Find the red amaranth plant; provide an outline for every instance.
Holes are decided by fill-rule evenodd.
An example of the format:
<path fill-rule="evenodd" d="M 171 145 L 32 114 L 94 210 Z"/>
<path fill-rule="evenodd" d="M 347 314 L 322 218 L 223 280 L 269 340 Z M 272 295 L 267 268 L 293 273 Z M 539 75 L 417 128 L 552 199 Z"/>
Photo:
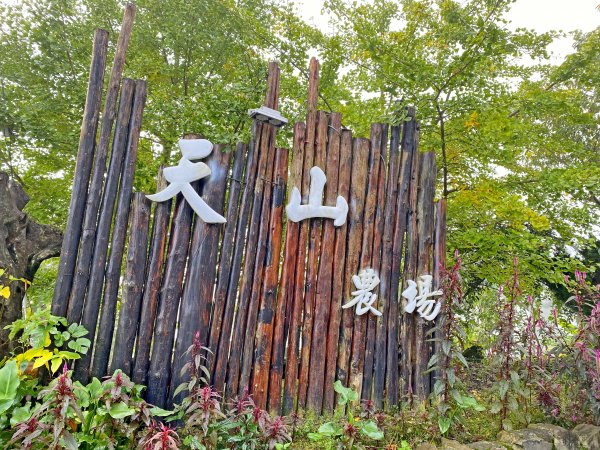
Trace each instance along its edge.
<path fill-rule="evenodd" d="M 157 423 L 153 421 L 150 427 L 149 426 L 147 437 L 140 442 L 138 449 L 149 450 L 175 450 L 179 449 L 180 441 L 178 434 L 175 429 L 172 428 L 161 423 Z"/>

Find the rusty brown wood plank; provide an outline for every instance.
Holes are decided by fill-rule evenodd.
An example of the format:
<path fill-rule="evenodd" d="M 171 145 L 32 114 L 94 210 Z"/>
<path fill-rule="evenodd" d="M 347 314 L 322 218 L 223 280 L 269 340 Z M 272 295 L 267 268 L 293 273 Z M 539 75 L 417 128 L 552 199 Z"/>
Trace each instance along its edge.
<path fill-rule="evenodd" d="M 382 129 L 380 143 L 380 160 L 377 193 L 376 210 L 373 239 L 372 260 L 371 266 L 381 275 L 380 267 L 382 255 L 385 216 L 386 194 L 387 159 L 387 148 L 388 128 L 388 124 L 382 124 Z M 365 348 L 363 376 L 362 393 L 361 398 L 366 399 L 373 399 L 372 392 L 374 373 L 375 346 L 376 328 L 379 322 L 383 323 L 383 316 L 378 317 L 369 313 L 367 319 L 367 324 Z M 373 306 L 382 312 L 385 308 L 385 299 L 382 299 L 381 291 L 379 285 L 378 289 L 378 296 Z"/>
<path fill-rule="evenodd" d="M 273 190 L 271 202 L 271 210 L 269 232 L 270 237 L 265 258 L 264 281 L 262 289 L 261 300 L 254 349 L 254 355 L 252 385 L 253 398 L 258 406 L 263 409 L 267 408 L 267 399 L 274 326 L 276 307 L 277 291 L 283 227 L 283 212 L 285 204 L 285 195 L 288 167 L 288 149 L 278 148 L 276 152 L 276 158 L 273 179 Z M 280 392 L 276 395 L 281 396 Z"/>
<path fill-rule="evenodd" d="M 367 189 L 364 213 L 362 244 L 360 260 L 358 271 L 372 267 L 373 245 L 377 207 L 377 192 L 379 181 L 379 170 L 381 159 L 381 148 L 382 128 L 381 124 L 372 124 L 371 131 L 370 148 L 368 174 Z M 352 343 L 349 386 L 361 395 L 362 385 L 364 365 L 367 314 L 360 316 L 355 316 Z"/>
<path fill-rule="evenodd" d="M 323 220 L 322 244 L 320 251 L 316 290 L 314 294 L 315 298 L 314 311 L 314 326 L 310 348 L 311 358 L 309 370 L 309 377 L 307 399 L 307 408 L 318 414 L 321 414 L 323 400 L 326 358 L 322 351 L 326 346 L 332 294 L 332 284 L 335 242 L 335 228 L 332 220 Z M 338 197 L 338 175 L 340 154 L 341 128 L 341 115 L 337 113 L 332 113 L 329 119 L 325 172 L 327 177 L 324 200 L 324 205 L 335 205 Z"/>
<path fill-rule="evenodd" d="M 418 254 L 418 261 L 417 272 L 418 276 L 432 273 L 433 240 L 434 234 L 434 204 L 436 171 L 435 152 L 419 153 L 419 190 L 417 204 Z M 416 317 L 417 326 L 415 332 L 415 393 L 418 400 L 425 401 L 431 391 L 430 376 L 426 372 L 431 353 L 431 337 L 427 335 L 433 324 L 420 317 Z"/>
<path fill-rule="evenodd" d="M 305 276 L 306 259 L 310 225 L 310 221 L 303 221 L 300 225 L 296 267 L 294 279 L 294 290 L 292 320 L 290 327 L 287 352 L 283 396 L 283 414 L 288 414 L 296 410 L 298 403 L 298 385 L 300 350 L 300 335 L 302 324 L 302 314 L 304 306 Z M 307 113 L 304 142 L 304 158 L 301 187 L 302 203 L 305 204 L 308 200 L 310 181 L 309 172 L 313 165 L 314 159 L 314 141 L 316 122 L 316 115 L 318 95 L 319 64 L 316 59 L 312 57 L 309 68 Z"/>
<path fill-rule="evenodd" d="M 211 321 L 208 347 L 213 353 L 208 360 L 208 368 L 212 374 L 216 365 L 216 358 L 218 351 L 218 346 L 225 313 L 227 292 L 232 271 L 234 250 L 236 244 L 235 239 L 238 221 L 238 213 L 240 209 L 240 194 L 242 190 L 244 164 L 245 162 L 246 144 L 238 143 L 233 158 L 233 165 L 227 195 L 228 199 L 225 230 L 223 236 L 217 283 L 215 290 L 212 317 Z"/>
<path fill-rule="evenodd" d="M 377 321 L 375 340 L 377 344 L 375 347 L 374 364 L 373 398 L 374 404 L 377 409 L 383 408 L 386 374 L 386 363 L 388 344 L 388 326 L 390 314 L 390 303 L 397 303 L 397 299 L 390 296 L 391 289 L 392 269 L 394 257 L 393 249 L 394 243 L 394 234 L 399 183 L 399 160 L 400 126 L 391 126 L 390 148 L 388 162 L 384 220 L 382 242 L 382 252 L 380 268 L 379 304 L 383 315 Z M 397 351 L 397 323 L 395 321 L 396 330 L 392 337 L 392 347 Z M 397 316 L 397 306 L 394 311 Z"/>
<path fill-rule="evenodd" d="M 256 124 L 255 128 L 254 143 L 258 161 L 257 173 L 254 186 L 253 199 L 245 251 L 244 266 L 241 280 L 233 334 L 231 340 L 229 364 L 227 374 L 226 397 L 232 397 L 237 395 L 239 389 L 243 389 L 249 381 L 249 371 L 245 374 L 248 378 L 244 382 L 240 383 L 243 367 L 243 350 L 248 326 L 248 314 L 254 314 L 249 310 L 252 294 L 252 287 L 254 279 L 254 273 L 260 228 L 260 222 L 262 214 L 263 196 L 265 189 L 265 184 L 269 181 L 267 177 L 268 169 L 273 167 L 267 163 L 273 159 L 273 154 L 269 155 L 268 148 L 274 148 L 275 130 L 271 125 Z M 274 109 L 278 108 L 279 82 L 279 68 L 276 63 L 270 63 L 267 81 L 267 93 L 265 99 L 265 105 Z"/>
<path fill-rule="evenodd" d="M 302 341 L 299 379 L 298 406 L 305 409 L 308 395 L 309 375 L 311 366 L 311 344 L 314 327 L 317 283 L 319 270 L 319 258 L 321 250 L 323 219 L 310 219 L 310 230 L 307 255 L 304 306 L 304 314 L 302 328 Z M 314 165 L 321 168 L 326 167 L 327 157 L 327 140 L 329 117 L 324 111 L 318 111 L 316 128 Z M 322 355 L 316 355 L 323 362 Z"/>
<path fill-rule="evenodd" d="M 281 272 L 275 317 L 275 323 L 270 371 L 268 402 L 269 411 L 274 414 L 281 414 L 282 386 L 285 350 L 287 339 L 286 330 L 288 330 L 292 319 L 294 287 L 294 274 L 296 269 L 297 255 L 298 250 L 299 224 L 288 220 L 286 226 L 286 238 L 284 248 L 284 258 Z M 293 188 L 301 183 L 304 158 L 304 144 L 305 126 L 302 122 L 294 125 L 294 134 L 292 150 L 292 158 L 288 186 L 288 197 Z"/>
<path fill-rule="evenodd" d="M 328 327 L 326 347 L 326 364 L 324 386 L 323 411 L 327 413 L 332 413 L 335 405 L 335 393 L 333 385 L 336 380 L 337 368 L 338 347 L 342 314 L 341 306 L 344 299 L 344 285 L 351 280 L 345 276 L 344 270 L 346 259 L 346 248 L 348 233 L 348 221 L 344 225 L 335 229 L 335 241 L 333 253 L 333 272 L 330 317 Z M 343 130 L 339 127 L 336 132 L 341 133 L 338 182 L 338 195 L 342 196 L 349 201 L 350 197 L 350 183 L 352 168 L 352 134 L 350 130 Z"/>
<path fill-rule="evenodd" d="M 352 276 L 358 273 L 360 267 L 361 251 L 363 232 L 363 223 L 365 219 L 365 201 L 369 163 L 369 152 L 370 142 L 366 139 L 355 138 L 353 142 L 352 157 L 352 167 L 348 221 L 348 239 L 346 257 L 346 265 L 344 271 L 344 289 L 342 303 L 346 303 L 352 298 L 351 292 L 355 290 L 351 280 Z M 355 313 L 355 308 L 343 309 L 339 345 L 337 378 L 347 387 L 350 380 L 350 359 L 351 355 Z"/>
<path fill-rule="evenodd" d="M 183 293 L 180 305 L 176 344 L 172 367 L 170 397 L 181 383 L 189 380 L 189 374 L 181 373 L 182 368 L 188 362 L 184 354 L 192 343 L 196 333 L 199 333 L 199 340 L 204 346 L 207 342 L 210 323 L 210 317 L 217 266 L 217 257 L 219 238 L 225 225 L 204 222 L 195 214 Z M 227 178 L 231 153 L 224 151 L 223 145 L 216 145 L 212 153 L 206 162 L 211 171 L 210 177 L 204 179 L 201 190 L 204 201 L 219 214 L 223 214 Z M 182 396 L 174 400 L 178 403 L 182 400 Z"/>

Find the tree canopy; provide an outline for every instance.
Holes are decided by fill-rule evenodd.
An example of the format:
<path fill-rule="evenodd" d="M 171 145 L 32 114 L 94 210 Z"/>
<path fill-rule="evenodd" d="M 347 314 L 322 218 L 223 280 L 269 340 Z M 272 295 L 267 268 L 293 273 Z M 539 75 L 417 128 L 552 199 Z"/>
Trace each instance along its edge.
<path fill-rule="evenodd" d="M 438 197 L 448 198 L 449 248 L 462 252 L 469 296 L 485 299 L 484 289 L 498 285 L 511 271 L 513 258 L 519 258 L 524 285 L 533 293 L 562 284 L 564 276 L 577 268 L 594 271 L 598 263 L 597 228 L 600 216 L 600 28 L 588 34 L 576 33 L 574 51 L 559 66 L 550 63 L 548 45 L 561 34 L 511 28 L 506 18 L 513 0 L 381 0 L 367 1 L 327 0 L 325 8 L 333 23 L 327 32 L 305 23 L 292 3 L 274 0 L 140 0 L 126 67 L 126 76 L 148 79 L 149 93 L 136 181 L 137 190 L 152 191 L 158 165 L 177 158 L 176 140 L 185 132 L 201 133 L 214 142 L 233 143 L 248 136 L 247 109 L 261 104 L 267 60 L 278 59 L 282 68 L 282 113 L 293 121 L 302 117 L 306 87 L 305 74 L 309 56 L 316 53 L 321 60 L 320 107 L 342 112 L 344 125 L 365 136 L 372 121 L 402 121 L 406 105 L 415 105 L 421 125 L 420 148 L 435 151 L 438 158 Z M 109 30 L 114 47 L 124 3 L 112 0 L 25 0 L 17 5 L 1 6 L 0 58 L 0 167 L 22 182 L 32 198 L 27 211 L 40 222 L 62 225 L 65 221 L 87 79 L 92 32 L 97 26 Z"/>

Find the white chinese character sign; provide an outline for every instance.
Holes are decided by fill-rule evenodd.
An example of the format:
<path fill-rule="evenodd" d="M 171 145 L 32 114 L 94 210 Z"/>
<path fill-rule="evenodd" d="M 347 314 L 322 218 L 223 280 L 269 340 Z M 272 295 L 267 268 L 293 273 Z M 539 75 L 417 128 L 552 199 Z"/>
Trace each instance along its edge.
<path fill-rule="evenodd" d="M 356 305 L 356 315 L 362 315 L 370 311 L 376 316 L 380 316 L 383 314 L 372 306 L 378 296 L 371 291 L 381 282 L 375 271 L 371 268 L 366 268 L 357 275 L 352 276 L 352 280 L 357 290 L 351 293 L 355 297 L 341 307 L 345 309 L 350 308 Z"/>
<path fill-rule="evenodd" d="M 432 286 L 432 276 L 428 274 L 419 277 L 416 283 L 412 280 L 407 280 L 408 288 L 403 291 L 401 296 L 409 301 L 404 308 L 405 313 L 413 313 L 415 309 L 424 320 L 431 321 L 439 314 L 441 307 L 441 303 L 432 297 L 442 296 L 442 291 L 438 290 L 431 292 Z"/>
<path fill-rule="evenodd" d="M 180 139 L 179 145 L 183 155 L 177 166 L 168 167 L 163 170 L 165 177 L 170 184 L 163 190 L 155 194 L 146 196 L 152 201 L 162 202 L 174 197 L 181 192 L 196 214 L 206 223 L 225 223 L 226 219 L 211 208 L 200 196 L 193 188 L 190 183 L 206 177 L 212 173 L 210 169 L 204 162 L 191 162 L 194 160 L 205 158 L 213 151 L 213 144 L 209 141 L 205 139 Z"/>
<path fill-rule="evenodd" d="M 325 206 L 322 204 L 323 198 L 323 192 L 326 181 L 326 177 L 322 169 L 314 165 L 310 171 L 311 182 L 310 187 L 308 204 L 304 205 L 301 204 L 301 194 L 298 188 L 294 187 L 291 193 L 290 201 L 286 208 L 286 212 L 289 219 L 293 222 L 298 222 L 310 218 L 325 218 L 334 219 L 334 226 L 339 227 L 345 223 L 348 211 L 348 205 L 346 200 L 341 196 L 337 197 L 336 206 Z"/>

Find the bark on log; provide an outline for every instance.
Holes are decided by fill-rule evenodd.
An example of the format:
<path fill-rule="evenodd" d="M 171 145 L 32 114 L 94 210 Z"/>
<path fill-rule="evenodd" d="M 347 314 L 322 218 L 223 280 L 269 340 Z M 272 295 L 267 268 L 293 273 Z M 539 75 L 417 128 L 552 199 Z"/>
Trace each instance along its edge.
<path fill-rule="evenodd" d="M 92 175 L 88 192 L 82 232 L 72 290 L 70 296 L 67 319 L 71 322 L 79 322 L 82 313 L 84 296 L 89 277 L 90 263 L 91 263 L 102 190 L 105 180 L 109 178 L 112 174 L 106 174 L 106 163 L 116 111 L 117 99 L 125 62 L 125 57 L 131 34 L 135 11 L 133 4 L 127 4 L 125 11 L 123 21 L 116 48 L 104 106 L 98 143 L 95 150 Z M 121 96 L 130 95 L 126 91 L 126 84 L 124 81 Z M 123 125 L 119 119 L 118 127 Z M 133 89 L 131 85 L 128 89 Z M 72 306 L 71 302 L 76 302 Z"/>
<path fill-rule="evenodd" d="M 120 368 L 126 375 L 131 376 L 134 343 L 138 328 L 140 316 L 141 303 L 146 275 L 146 270 L 150 209 L 150 202 L 143 193 L 138 192 L 133 195 L 131 216 L 129 228 L 129 237 L 127 253 L 127 262 L 124 279 L 122 286 L 122 297 L 117 331 L 113 348 L 113 354 L 110 366 L 109 374 Z"/>
<path fill-rule="evenodd" d="M 132 378 L 135 383 L 146 385 L 146 381 L 149 363 L 151 345 L 158 303 L 158 297 L 163 270 L 170 218 L 172 199 L 164 202 L 157 203 L 154 210 L 154 214 L 146 283 L 144 289 L 138 334 L 136 342 L 135 359 Z M 157 184 L 157 193 L 167 186 L 167 182 L 160 167 Z"/>
<path fill-rule="evenodd" d="M 86 203 L 89 180 L 91 170 L 99 116 L 108 45 L 108 33 L 103 30 L 96 30 L 94 39 L 87 94 L 80 135 L 78 152 L 68 217 L 61 249 L 61 255 L 53 297 L 51 310 L 54 315 L 62 316 L 66 315 L 76 262 L 77 252 Z"/>
<path fill-rule="evenodd" d="M 330 315 L 330 320 L 328 326 L 326 349 L 326 366 L 324 388 L 323 410 L 327 413 L 332 413 L 335 405 L 335 392 L 333 386 L 336 380 L 337 370 L 338 346 L 340 334 L 340 328 L 342 316 L 342 306 L 344 299 L 344 287 L 346 282 L 350 282 L 350 276 L 345 273 L 346 253 L 348 230 L 348 220 L 345 224 L 335 230 L 335 241 L 333 261 L 333 276 Z M 350 186 L 352 167 L 352 132 L 344 129 L 341 133 L 340 160 L 338 182 L 338 195 L 350 200 Z"/>

